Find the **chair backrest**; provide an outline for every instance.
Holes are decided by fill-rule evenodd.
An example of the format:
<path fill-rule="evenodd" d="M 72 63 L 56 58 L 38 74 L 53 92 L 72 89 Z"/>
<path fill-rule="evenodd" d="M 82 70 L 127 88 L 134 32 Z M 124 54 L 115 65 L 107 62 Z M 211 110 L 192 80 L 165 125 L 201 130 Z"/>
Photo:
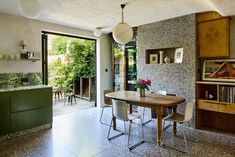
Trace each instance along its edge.
<path fill-rule="evenodd" d="M 192 101 L 186 104 L 185 108 L 184 121 L 190 121 L 192 119 L 194 106 L 195 106 L 195 100 Z"/>
<path fill-rule="evenodd" d="M 118 119 L 124 120 L 124 121 L 128 120 L 127 111 L 127 109 L 126 102 L 118 100 L 112 99 L 113 115 Z"/>
<path fill-rule="evenodd" d="M 106 89 L 108 90 L 104 90 L 103 95 L 104 93 L 104 103 L 108 105 L 112 105 L 112 99 L 106 97 L 105 94 L 113 92 L 113 89 Z"/>

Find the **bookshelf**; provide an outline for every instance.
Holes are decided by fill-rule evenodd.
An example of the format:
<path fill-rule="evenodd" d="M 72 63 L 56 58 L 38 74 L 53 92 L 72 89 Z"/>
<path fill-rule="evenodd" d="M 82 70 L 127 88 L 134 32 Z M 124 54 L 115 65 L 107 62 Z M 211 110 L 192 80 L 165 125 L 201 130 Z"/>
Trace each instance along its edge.
<path fill-rule="evenodd" d="M 215 82 L 196 81 L 197 101 L 197 128 L 207 128 L 227 131 L 231 132 L 235 132 L 235 83 Z"/>

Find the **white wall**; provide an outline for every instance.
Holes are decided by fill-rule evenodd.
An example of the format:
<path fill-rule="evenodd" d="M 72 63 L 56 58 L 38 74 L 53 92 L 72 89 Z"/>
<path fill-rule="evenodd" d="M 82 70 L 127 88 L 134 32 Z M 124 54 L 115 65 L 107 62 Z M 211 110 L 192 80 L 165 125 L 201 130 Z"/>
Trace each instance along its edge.
<path fill-rule="evenodd" d="M 19 42 L 24 39 L 27 43 L 26 49 L 34 51 L 41 51 L 41 31 L 49 31 L 62 33 L 91 38 L 95 38 L 92 33 L 93 32 L 64 26 L 33 20 L 27 19 L 23 17 L 6 14 L 0 13 L 0 54 L 21 54 L 21 47 L 19 46 Z M 97 41 L 97 88 L 97 102 L 98 106 L 103 102 L 100 94 L 103 93 L 103 89 L 110 88 L 112 83 L 111 76 L 111 43 L 108 35 L 102 35 Z M 33 62 L 23 60 L 17 61 L 4 61 L 0 60 L 0 73 L 3 73 L 40 72 L 42 71 L 41 61 Z M 109 71 L 105 73 L 105 68 L 109 69 Z"/>

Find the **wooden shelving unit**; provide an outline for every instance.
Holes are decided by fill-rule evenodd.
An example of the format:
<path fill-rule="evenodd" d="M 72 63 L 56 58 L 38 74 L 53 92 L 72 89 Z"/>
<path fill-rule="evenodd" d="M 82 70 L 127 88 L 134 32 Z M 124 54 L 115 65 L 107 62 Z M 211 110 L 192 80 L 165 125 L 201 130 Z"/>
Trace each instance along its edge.
<path fill-rule="evenodd" d="M 226 90 L 220 91 L 221 87 L 226 87 L 231 89 L 235 89 L 235 83 L 232 83 L 226 84 L 222 82 L 203 82 L 201 81 L 196 83 L 197 89 L 197 128 L 212 128 L 231 132 L 235 132 L 235 104 L 234 99 L 235 91 L 231 90 L 231 91 Z M 225 101 L 221 101 L 220 97 L 227 97 Z M 213 95 L 210 98 L 209 95 Z M 234 101 L 229 101 L 232 100 Z"/>
<path fill-rule="evenodd" d="M 196 81 L 196 127 L 201 129 L 205 128 L 211 130 L 219 130 L 231 132 L 235 132 L 235 83 L 231 82 Z M 208 12 L 206 13 L 201 13 L 197 14 L 197 36 L 198 40 L 197 51 L 198 51 L 197 56 L 198 68 L 197 66 L 198 75 L 197 80 L 202 80 L 203 62 L 204 60 L 215 59 L 221 59 L 221 57 L 225 57 L 229 58 L 229 47 L 227 38 L 229 37 L 229 31 L 228 27 L 229 21 L 229 17 L 223 17 L 215 12 Z M 213 28 L 219 31 L 223 34 L 224 39 L 220 38 L 219 39 L 218 42 L 207 42 L 208 39 L 201 38 L 209 31 L 205 31 L 210 28 Z M 220 27 L 214 24 L 215 21 L 226 25 L 226 27 Z M 210 51 L 207 49 L 209 47 Z M 216 35 L 215 38 L 218 38 Z"/>

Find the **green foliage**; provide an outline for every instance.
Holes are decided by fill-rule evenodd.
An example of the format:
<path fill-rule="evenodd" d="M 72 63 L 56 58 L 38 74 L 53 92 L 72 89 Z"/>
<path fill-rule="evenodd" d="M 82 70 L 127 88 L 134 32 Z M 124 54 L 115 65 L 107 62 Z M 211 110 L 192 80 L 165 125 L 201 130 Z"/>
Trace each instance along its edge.
<path fill-rule="evenodd" d="M 67 41 L 70 39 L 67 37 L 55 36 L 52 41 L 51 50 L 49 50 L 48 54 L 51 55 L 55 55 L 64 54 L 66 53 L 67 43 Z"/>
<path fill-rule="evenodd" d="M 52 42 L 52 45 L 54 44 L 55 47 L 52 46 L 52 50 L 51 52 L 53 52 L 60 51 L 56 53 L 53 54 L 65 54 L 64 57 L 66 59 L 58 58 L 56 61 L 49 65 L 49 70 L 48 68 L 49 76 L 49 82 L 51 86 L 71 87 L 73 82 L 73 78 L 83 76 L 90 77 L 94 77 L 95 75 L 95 41 L 74 38 L 70 38 L 58 36 Z M 71 42 L 69 47 L 70 51 L 70 54 L 66 54 L 66 50 L 68 45 L 67 42 Z M 61 43 L 55 44 L 53 43 L 56 42 L 58 41 Z M 58 38 L 62 38 L 63 39 L 58 39 Z"/>

